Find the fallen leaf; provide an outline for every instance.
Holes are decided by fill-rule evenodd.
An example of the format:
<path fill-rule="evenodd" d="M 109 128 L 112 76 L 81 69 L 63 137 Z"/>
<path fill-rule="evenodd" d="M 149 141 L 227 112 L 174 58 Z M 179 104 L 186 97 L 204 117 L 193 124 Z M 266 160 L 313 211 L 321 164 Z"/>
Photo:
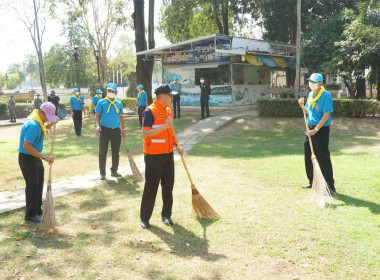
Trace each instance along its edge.
<path fill-rule="evenodd" d="M 37 272 L 39 269 L 39 267 L 36 267 L 34 270 L 34 272 Z"/>
<path fill-rule="evenodd" d="M 94 238 L 90 239 L 91 242 L 94 243 L 99 239 L 97 238 Z"/>
<path fill-rule="evenodd" d="M 140 256 L 136 256 L 136 260 L 140 260 Z"/>
<path fill-rule="evenodd" d="M 298 277 L 294 278 L 292 279 L 294 280 L 300 280 L 300 278 Z"/>
<path fill-rule="evenodd" d="M 248 266 L 248 264 L 245 264 L 245 266 Z"/>
<path fill-rule="evenodd" d="M 306 263 L 306 264 L 301 265 L 305 268 L 309 267 L 309 264 Z"/>
<path fill-rule="evenodd" d="M 19 225 L 21 226 L 25 226 L 25 223 L 23 222 Z"/>
<path fill-rule="evenodd" d="M 17 186 L 14 186 L 14 189 L 17 189 Z"/>
<path fill-rule="evenodd" d="M 18 268 L 17 270 L 16 268 L 13 274 L 13 275 L 17 275 L 19 272 Z"/>
<path fill-rule="evenodd" d="M 106 214 L 103 214 L 103 218 L 107 217 L 106 216 Z"/>
<path fill-rule="evenodd" d="M 13 196 L 10 196 L 7 198 L 12 199 L 13 199 Z"/>
<path fill-rule="evenodd" d="M 190 244 L 188 243 L 185 244 L 187 245 L 185 246 L 190 247 Z"/>
<path fill-rule="evenodd" d="M 96 226 L 93 224 L 90 225 L 92 229 L 96 229 Z"/>
<path fill-rule="evenodd" d="M 26 258 L 30 258 L 31 256 L 30 255 L 26 255 Z"/>
<path fill-rule="evenodd" d="M 160 250 L 161 250 L 161 247 L 158 247 L 155 249 Z"/>
<path fill-rule="evenodd" d="M 290 260 L 292 259 L 288 260 L 288 262 L 290 262 L 294 264 L 295 263 L 294 260 Z"/>
<path fill-rule="evenodd" d="M 324 249 L 322 248 L 317 249 L 320 251 L 321 251 Z"/>
<path fill-rule="evenodd" d="M 190 229 L 189 232 L 192 233 L 194 231 Z"/>
<path fill-rule="evenodd" d="M 148 241 L 145 241 L 144 244 L 147 245 L 151 242 Z"/>
<path fill-rule="evenodd" d="M 16 241 L 18 241 L 22 239 L 24 237 L 20 236 L 18 236 L 13 239 Z"/>

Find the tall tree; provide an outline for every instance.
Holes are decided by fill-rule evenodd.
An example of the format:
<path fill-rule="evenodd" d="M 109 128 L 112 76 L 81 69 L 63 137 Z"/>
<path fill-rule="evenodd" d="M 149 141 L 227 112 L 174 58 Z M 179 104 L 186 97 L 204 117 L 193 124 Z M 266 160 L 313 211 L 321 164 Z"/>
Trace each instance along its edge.
<path fill-rule="evenodd" d="M 43 11 L 42 6 L 40 0 L 33 0 L 33 18 L 30 14 L 30 7 L 25 2 L 21 2 L 23 14 L 20 14 L 20 8 L 17 6 L 12 6 L 14 11 L 18 15 L 19 21 L 20 19 L 28 30 L 34 45 L 37 54 L 38 60 L 39 72 L 40 80 L 44 98 L 44 100 L 47 100 L 47 94 L 44 65 L 43 61 L 42 44 L 43 35 L 46 28 L 46 19 L 43 15 Z M 19 5 L 20 3 L 15 4 Z"/>
<path fill-rule="evenodd" d="M 123 10 L 127 8 L 127 1 L 119 0 L 105 0 L 101 1 L 95 0 L 78 1 L 64 0 L 47 0 L 50 4 L 50 8 L 51 14 L 55 17 L 59 17 L 67 32 L 71 28 L 75 28 L 90 45 L 93 51 L 98 50 L 100 51 L 99 63 L 100 73 L 100 79 L 102 83 L 106 83 L 108 78 L 108 70 L 107 66 L 108 62 L 108 55 L 114 38 L 118 31 L 130 23 Z M 60 17 L 63 11 L 64 16 Z"/>
<path fill-rule="evenodd" d="M 134 25 L 135 35 L 135 42 L 136 52 L 143 51 L 147 49 L 147 43 L 145 35 L 145 25 L 144 8 L 145 0 L 133 0 L 134 7 L 134 11 L 132 15 Z M 152 61 L 147 61 L 153 59 L 151 58 L 145 59 L 145 55 L 138 55 L 137 60 L 136 69 L 137 83 L 143 84 L 148 94 L 148 101 L 151 102 L 152 98 L 151 91 L 152 93 L 152 77 L 153 65 Z M 154 12 L 154 1 L 150 1 L 150 5 L 149 16 L 153 19 L 149 20 L 149 34 L 148 32 L 149 47 L 154 48 L 155 44 L 154 39 L 154 22 L 153 18 Z"/>
<path fill-rule="evenodd" d="M 8 67 L 7 73 L 16 73 L 18 74 L 20 79 L 19 86 L 21 89 L 21 84 L 25 81 L 26 75 L 23 69 L 21 64 L 17 63 L 14 63 Z"/>
<path fill-rule="evenodd" d="M 38 59 L 36 55 L 29 54 L 27 55 L 26 55 L 22 64 L 26 74 L 29 75 L 29 78 L 32 89 L 36 84 L 36 76 L 38 76 Z"/>

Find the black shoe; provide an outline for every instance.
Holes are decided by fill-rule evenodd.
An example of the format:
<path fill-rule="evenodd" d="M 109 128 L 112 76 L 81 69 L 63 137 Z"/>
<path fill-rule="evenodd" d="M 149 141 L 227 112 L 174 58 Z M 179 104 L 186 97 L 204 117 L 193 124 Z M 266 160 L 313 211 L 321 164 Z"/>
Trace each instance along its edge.
<path fill-rule="evenodd" d="M 122 177 L 122 175 L 116 172 L 111 172 L 111 176 L 114 177 L 118 178 Z"/>
<path fill-rule="evenodd" d="M 38 215 L 42 217 L 43 213 L 43 211 L 44 210 L 40 209 L 37 214 Z"/>
<path fill-rule="evenodd" d="M 40 216 L 36 215 L 32 216 L 25 216 L 25 220 L 27 221 L 36 222 L 40 223 L 42 220 Z"/>
<path fill-rule="evenodd" d="M 147 229 L 150 228 L 150 225 L 148 221 L 141 221 L 141 224 L 140 224 L 143 229 Z"/>
<path fill-rule="evenodd" d="M 170 226 L 174 225 L 173 224 L 173 222 L 170 217 L 162 217 L 162 221 L 165 225 Z"/>
<path fill-rule="evenodd" d="M 202 120 L 206 118 L 202 117 L 198 120 Z"/>
<path fill-rule="evenodd" d="M 100 176 L 100 180 L 105 180 L 105 174 L 101 174 Z"/>
<path fill-rule="evenodd" d="M 303 189 L 312 188 L 311 184 L 306 185 L 302 186 Z"/>
<path fill-rule="evenodd" d="M 210 117 L 210 115 L 207 115 L 206 118 Z"/>
<path fill-rule="evenodd" d="M 181 116 L 178 116 L 178 118 L 181 118 Z"/>

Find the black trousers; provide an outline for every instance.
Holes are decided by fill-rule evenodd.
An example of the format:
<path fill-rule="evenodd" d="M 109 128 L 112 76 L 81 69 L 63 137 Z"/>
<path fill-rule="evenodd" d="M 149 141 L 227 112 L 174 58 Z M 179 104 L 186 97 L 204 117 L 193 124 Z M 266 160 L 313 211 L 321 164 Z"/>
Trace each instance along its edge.
<path fill-rule="evenodd" d="M 171 217 L 172 212 L 173 198 L 172 194 L 174 183 L 174 160 L 173 153 L 166 154 L 150 155 L 145 155 L 144 159 L 145 161 L 145 184 L 141 203 L 140 214 L 141 221 L 149 221 L 153 211 L 157 193 L 159 184 L 161 181 L 163 206 L 161 213 L 162 217 Z"/>
<path fill-rule="evenodd" d="M 16 122 L 16 116 L 15 109 L 9 109 L 10 117 L 10 121 L 12 121 Z"/>
<path fill-rule="evenodd" d="M 139 106 L 138 109 L 138 114 L 140 125 L 141 128 L 142 126 L 142 121 L 143 113 L 146 107 L 147 106 Z"/>
<path fill-rule="evenodd" d="M 180 96 L 178 95 L 174 95 L 173 98 L 173 103 L 174 117 L 177 117 L 178 116 L 179 118 L 181 117 L 180 110 Z M 177 110 L 178 111 L 178 115 L 177 114 Z"/>
<path fill-rule="evenodd" d="M 117 172 L 119 164 L 119 156 L 121 140 L 121 131 L 119 127 L 114 129 L 101 126 L 101 130 L 99 140 L 99 164 L 100 174 L 105 175 L 106 173 L 106 161 L 109 142 L 111 142 L 112 160 L 111 172 Z"/>
<path fill-rule="evenodd" d="M 201 117 L 204 118 L 205 116 L 205 110 L 206 112 L 206 116 L 208 117 L 210 116 L 209 111 L 209 97 L 205 97 L 207 98 L 202 98 L 200 99 L 201 107 Z"/>
<path fill-rule="evenodd" d="M 82 121 L 82 110 L 73 110 L 73 115 L 74 113 L 73 119 L 75 131 L 76 135 L 81 135 Z"/>
<path fill-rule="evenodd" d="M 317 133 L 311 137 L 313 147 L 315 155 L 319 164 L 321 171 L 331 191 L 335 191 L 335 186 L 333 176 L 333 170 L 330 156 L 329 145 L 329 140 L 330 126 L 323 126 Z M 313 178 L 313 165 L 311 159 L 311 151 L 308 137 L 305 135 L 304 145 L 305 163 L 306 173 L 310 184 L 312 184 Z"/>
<path fill-rule="evenodd" d="M 22 153 L 19 153 L 18 161 L 26 184 L 25 190 L 26 202 L 26 208 L 25 215 L 31 217 L 38 214 L 41 215 L 43 210 L 41 209 L 42 203 L 42 198 L 44 179 L 44 167 L 41 159 L 33 156 Z"/>

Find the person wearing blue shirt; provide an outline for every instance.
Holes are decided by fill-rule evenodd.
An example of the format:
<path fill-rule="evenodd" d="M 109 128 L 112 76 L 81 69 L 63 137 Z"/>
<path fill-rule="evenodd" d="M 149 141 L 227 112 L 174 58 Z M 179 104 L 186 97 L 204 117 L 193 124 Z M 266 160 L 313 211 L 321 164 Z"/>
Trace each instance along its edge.
<path fill-rule="evenodd" d="M 179 78 L 177 77 L 176 76 L 173 80 L 173 83 L 171 84 L 171 88 L 173 95 L 173 104 L 174 114 L 174 118 L 179 118 L 181 117 L 180 110 L 180 97 L 182 88 L 182 84 L 179 82 Z M 177 108 L 178 110 L 178 116 L 177 113 Z"/>
<path fill-rule="evenodd" d="M 95 94 L 92 100 L 93 112 L 95 116 L 95 109 L 97 104 L 102 98 L 103 91 L 101 89 L 97 89 Z"/>
<path fill-rule="evenodd" d="M 136 98 L 137 98 L 136 103 L 137 109 L 138 107 L 138 113 L 140 125 L 141 128 L 142 126 L 142 117 L 143 113 L 147 107 L 148 101 L 148 96 L 144 89 L 143 85 L 140 85 L 135 88 L 139 91 L 138 92 Z"/>
<path fill-rule="evenodd" d="M 82 96 L 79 96 L 80 92 L 78 88 L 74 88 L 74 95 L 70 97 L 69 103 L 71 111 L 71 116 L 72 114 L 74 124 L 75 132 L 77 136 L 81 136 L 82 120 L 82 116 L 83 106 L 84 102 Z"/>
<path fill-rule="evenodd" d="M 117 86 L 114 82 L 107 85 L 107 96 L 98 102 L 95 111 L 96 132 L 99 136 L 99 159 L 100 179 L 104 181 L 106 174 L 106 162 L 108 146 L 109 142 L 111 142 L 112 159 L 111 174 L 112 177 L 122 177 L 118 172 L 117 174 L 119 163 L 119 155 L 121 140 L 121 136 L 125 139 L 123 108 L 121 101 L 116 98 L 117 92 Z"/>
<path fill-rule="evenodd" d="M 311 188 L 313 180 L 313 167 L 311 157 L 311 151 L 309 141 L 309 135 L 311 138 L 315 154 L 325 180 L 329 187 L 331 194 L 336 194 L 335 183 L 333 176 L 333 170 L 330 156 L 329 145 L 329 138 L 331 119 L 333 111 L 333 100 L 331 95 L 323 86 L 323 76 L 317 73 L 313 73 L 308 80 L 311 91 L 308 96 L 306 104 L 305 106 L 303 97 L 298 100 L 300 106 L 307 115 L 308 130 L 307 130 L 304 142 L 305 164 L 306 173 L 310 183 L 302 188 Z"/>
<path fill-rule="evenodd" d="M 18 149 L 19 153 L 18 159 L 20 168 L 26 185 L 25 190 L 26 201 L 25 220 L 35 222 L 41 222 L 42 208 L 42 197 L 44 181 L 44 168 L 41 160 L 44 160 L 50 164 L 53 164 L 54 158 L 42 154 L 44 140 L 48 134 L 47 132 L 57 121 L 55 114 L 56 109 L 53 103 L 47 102 L 41 105 L 39 109 L 35 109 L 28 117 L 21 129 L 19 145 Z M 45 126 L 45 122 L 49 122 L 51 123 Z"/>

